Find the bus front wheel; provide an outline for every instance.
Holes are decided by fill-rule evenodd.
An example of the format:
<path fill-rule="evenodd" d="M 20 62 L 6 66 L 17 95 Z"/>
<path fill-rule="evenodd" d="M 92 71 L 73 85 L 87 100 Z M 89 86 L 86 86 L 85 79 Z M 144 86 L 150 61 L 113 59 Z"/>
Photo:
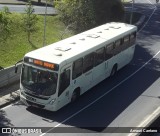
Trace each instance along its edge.
<path fill-rule="evenodd" d="M 79 90 L 75 90 L 72 95 L 71 102 L 73 102 L 77 100 L 77 99 L 80 95 L 80 94 Z"/>

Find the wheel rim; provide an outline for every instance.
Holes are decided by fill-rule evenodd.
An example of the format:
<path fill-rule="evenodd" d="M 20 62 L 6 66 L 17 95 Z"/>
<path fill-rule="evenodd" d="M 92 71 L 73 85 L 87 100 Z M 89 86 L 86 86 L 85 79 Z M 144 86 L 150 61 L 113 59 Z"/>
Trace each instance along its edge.
<path fill-rule="evenodd" d="M 111 72 L 111 76 L 114 76 L 117 70 L 116 71 L 116 67 L 113 67 L 113 68 Z"/>
<path fill-rule="evenodd" d="M 77 95 L 75 91 L 72 95 L 72 97 L 71 101 L 73 102 L 77 99 Z"/>

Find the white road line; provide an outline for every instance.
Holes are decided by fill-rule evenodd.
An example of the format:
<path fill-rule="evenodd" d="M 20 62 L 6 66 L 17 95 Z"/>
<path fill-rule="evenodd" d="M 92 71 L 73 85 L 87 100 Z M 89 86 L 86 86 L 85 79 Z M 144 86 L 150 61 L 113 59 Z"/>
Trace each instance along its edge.
<path fill-rule="evenodd" d="M 147 20 L 143 26 L 138 32 L 138 34 L 141 32 L 148 23 L 153 15 L 157 9 L 158 8 L 154 5 L 155 8 L 154 9 L 148 20 Z M 153 2 L 152 4 L 150 0 L 147 0 L 147 1 L 153 5 Z"/>
<path fill-rule="evenodd" d="M 61 122 L 55 126 L 44 133 L 39 136 L 43 136 L 47 133 L 51 131 L 55 128 L 59 126 L 67 121 L 78 114 L 86 109 L 92 105 L 105 96 L 115 89 L 126 81 L 137 73 L 142 69 L 151 61 L 160 53 L 160 51 L 158 51 L 154 56 L 143 65 L 137 70 L 129 76 L 123 80 L 115 86 L 112 88 L 107 92 L 102 95 L 95 100 L 89 104 L 87 105 L 83 108 L 72 115 Z M 139 32 L 143 30 L 143 29 L 147 24 L 150 20 L 157 8 L 155 5 L 155 8 L 151 15 L 147 21 Z M 151 0 L 148 0 L 151 4 L 153 4 L 149 1 Z"/>
<path fill-rule="evenodd" d="M 5 106 L 5 107 L 0 109 L 1 110 L 3 110 L 13 105 L 11 104 L 7 106 Z"/>
<path fill-rule="evenodd" d="M 17 102 L 13 104 L 11 104 L 0 109 L 1 110 L 7 109 L 8 108 L 15 104 L 19 103 Z"/>

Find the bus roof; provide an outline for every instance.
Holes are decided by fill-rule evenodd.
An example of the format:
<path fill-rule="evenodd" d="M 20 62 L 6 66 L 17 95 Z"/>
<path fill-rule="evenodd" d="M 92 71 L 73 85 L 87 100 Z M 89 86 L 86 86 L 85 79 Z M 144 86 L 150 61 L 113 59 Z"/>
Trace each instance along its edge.
<path fill-rule="evenodd" d="M 116 40 L 117 38 L 124 37 L 124 36 L 137 30 L 137 27 L 133 25 L 123 23 L 111 22 L 113 23 L 108 23 L 89 30 L 71 37 L 60 41 L 41 48 L 37 49 L 26 54 L 25 56 L 32 58 L 41 60 L 57 64 L 66 63 L 64 64 L 69 63 L 81 56 L 84 56 L 89 53 L 104 46 L 104 44 L 106 45 Z M 79 57 L 74 57 L 77 56 Z"/>

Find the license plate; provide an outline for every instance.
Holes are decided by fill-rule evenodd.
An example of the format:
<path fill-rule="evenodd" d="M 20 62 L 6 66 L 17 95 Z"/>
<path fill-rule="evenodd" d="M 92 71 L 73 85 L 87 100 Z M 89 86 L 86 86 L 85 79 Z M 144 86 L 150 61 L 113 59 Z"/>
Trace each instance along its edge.
<path fill-rule="evenodd" d="M 31 101 L 36 102 L 36 99 L 29 96 L 26 96 L 26 100 L 27 99 Z"/>
<path fill-rule="evenodd" d="M 36 108 L 40 108 L 36 105 L 33 105 L 33 104 L 31 106 Z"/>

